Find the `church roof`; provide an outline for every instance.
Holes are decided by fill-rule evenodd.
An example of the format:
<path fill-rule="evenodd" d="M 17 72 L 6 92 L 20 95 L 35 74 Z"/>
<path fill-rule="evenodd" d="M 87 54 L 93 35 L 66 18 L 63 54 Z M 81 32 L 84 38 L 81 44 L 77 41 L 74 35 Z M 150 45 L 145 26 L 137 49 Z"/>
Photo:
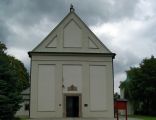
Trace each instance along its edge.
<path fill-rule="evenodd" d="M 30 56 L 36 53 L 51 53 L 57 54 L 55 53 L 61 54 L 65 53 L 80 54 L 103 54 L 107 54 L 113 57 L 116 55 L 110 51 L 96 36 L 88 27 L 79 17 L 75 12 L 73 8 L 70 8 L 70 11 L 66 17 L 51 31 L 47 37 L 45 37 L 43 41 L 36 47 L 30 52 L 29 51 L 29 56 Z"/>

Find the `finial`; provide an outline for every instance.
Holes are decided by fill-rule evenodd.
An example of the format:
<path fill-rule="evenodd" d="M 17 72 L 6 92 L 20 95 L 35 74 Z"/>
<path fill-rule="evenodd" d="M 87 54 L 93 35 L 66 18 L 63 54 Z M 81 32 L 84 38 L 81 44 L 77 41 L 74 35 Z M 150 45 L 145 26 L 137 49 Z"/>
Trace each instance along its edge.
<path fill-rule="evenodd" d="M 72 4 L 70 6 L 70 12 L 74 12 L 75 10 Z"/>

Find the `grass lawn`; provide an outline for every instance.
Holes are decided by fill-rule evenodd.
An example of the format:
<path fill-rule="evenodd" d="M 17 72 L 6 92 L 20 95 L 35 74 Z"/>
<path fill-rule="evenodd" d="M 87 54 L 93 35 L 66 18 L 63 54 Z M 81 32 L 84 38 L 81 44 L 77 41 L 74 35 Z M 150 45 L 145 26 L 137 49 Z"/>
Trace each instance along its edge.
<path fill-rule="evenodd" d="M 25 117 L 18 117 L 14 120 L 29 120 Z"/>
<path fill-rule="evenodd" d="M 156 120 L 156 117 L 150 116 L 146 116 L 138 115 L 135 115 L 131 116 L 128 117 L 132 118 L 139 118 L 143 120 Z"/>
<path fill-rule="evenodd" d="M 19 120 L 28 120 L 26 118 L 22 118 Z"/>

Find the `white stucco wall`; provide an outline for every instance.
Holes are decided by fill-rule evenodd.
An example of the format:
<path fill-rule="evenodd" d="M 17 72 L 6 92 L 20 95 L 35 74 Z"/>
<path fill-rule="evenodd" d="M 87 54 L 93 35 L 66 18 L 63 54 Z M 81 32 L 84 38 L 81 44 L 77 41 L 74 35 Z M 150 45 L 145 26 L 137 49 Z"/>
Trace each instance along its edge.
<path fill-rule="evenodd" d="M 64 64 L 63 67 L 63 77 L 62 82 L 63 80 L 63 87 L 64 85 L 63 89 L 63 93 L 82 93 L 82 66 L 81 64 L 77 65 L 75 64 L 71 64 L 67 65 L 69 64 Z M 75 91 L 68 91 L 68 87 L 72 86 L 73 85 L 78 89 Z"/>
<path fill-rule="evenodd" d="M 37 84 L 38 82 L 38 87 L 37 91 L 38 89 L 37 95 L 38 93 L 37 98 L 38 96 L 37 101 L 38 99 L 37 104 L 38 102 L 37 109 L 39 111 L 55 111 L 55 83 L 56 78 L 55 76 L 56 72 L 55 68 L 56 66 L 52 64 L 48 64 L 44 63 L 46 64 L 38 64 L 38 79 Z"/>
<path fill-rule="evenodd" d="M 75 13 L 69 13 L 71 14 L 67 16 L 47 37 L 32 51 L 37 52 L 72 52 L 89 53 L 110 53 L 110 52 L 103 44 L 86 26 L 78 17 Z"/>
<path fill-rule="evenodd" d="M 64 113 L 64 93 L 80 93 L 82 97 L 81 109 L 82 113 L 82 117 L 109 117 L 107 118 L 113 117 L 113 89 L 112 66 L 112 59 L 107 57 L 101 57 L 93 56 L 95 57 L 87 56 L 46 56 L 32 56 L 31 85 L 31 103 L 30 116 L 31 118 L 48 117 L 63 117 Z M 66 88 L 69 84 L 73 84 L 78 87 L 78 91 L 70 91 L 63 90 L 63 84 Z M 39 111 L 38 107 L 39 103 L 45 107 L 41 107 Z M 54 76 L 54 70 L 56 74 Z M 85 106 L 86 103 L 89 106 Z M 45 102 L 43 101 L 48 98 Z M 41 65 L 43 67 L 38 67 Z M 53 106 L 55 102 L 55 107 Z M 40 101 L 40 103 L 37 102 Z M 54 81 L 55 78 L 55 83 Z M 39 87 L 39 92 L 38 90 Z"/>
<path fill-rule="evenodd" d="M 64 43 L 64 47 L 75 47 L 73 48 L 78 47 L 82 47 L 82 31 L 79 25 L 72 19 L 64 28 L 63 30 L 64 34 L 63 33 L 64 37 L 63 35 Z"/>
<path fill-rule="evenodd" d="M 90 110 L 93 111 L 103 111 L 107 110 L 107 93 L 106 95 L 107 91 L 107 75 L 106 77 L 107 73 L 106 66 L 102 65 L 91 65 L 89 66 L 90 72 L 89 70 L 90 74 Z"/>

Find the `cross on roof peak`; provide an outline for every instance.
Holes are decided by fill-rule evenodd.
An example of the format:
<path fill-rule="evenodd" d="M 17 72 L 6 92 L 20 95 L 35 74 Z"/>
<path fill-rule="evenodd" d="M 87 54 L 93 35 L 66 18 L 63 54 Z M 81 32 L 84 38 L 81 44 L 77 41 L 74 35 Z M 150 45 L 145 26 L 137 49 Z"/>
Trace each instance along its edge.
<path fill-rule="evenodd" d="M 74 12 L 75 10 L 72 4 L 70 6 L 70 12 Z"/>

